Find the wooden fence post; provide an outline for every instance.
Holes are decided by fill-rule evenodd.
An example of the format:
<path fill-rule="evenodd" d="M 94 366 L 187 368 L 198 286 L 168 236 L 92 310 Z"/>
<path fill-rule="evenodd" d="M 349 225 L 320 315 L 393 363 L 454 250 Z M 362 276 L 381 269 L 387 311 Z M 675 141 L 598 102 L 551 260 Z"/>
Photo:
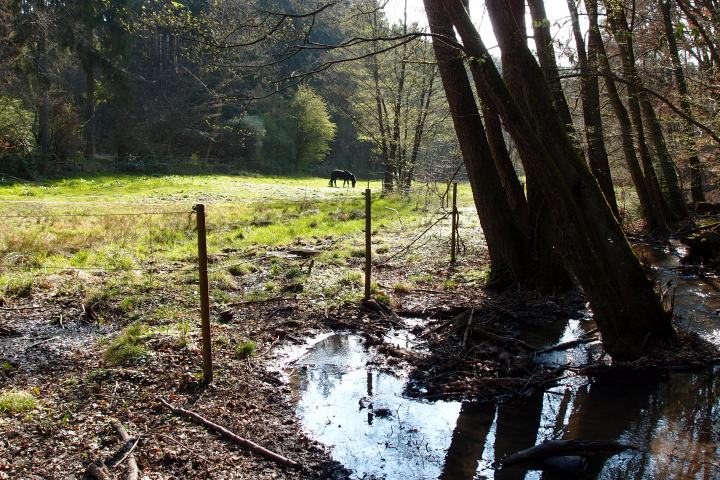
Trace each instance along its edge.
<path fill-rule="evenodd" d="M 458 221 L 457 198 L 457 182 L 454 182 L 453 185 L 452 208 L 452 212 L 451 216 L 452 220 L 451 243 L 451 262 L 453 265 L 456 261 L 457 249 L 457 239 Z"/>
<path fill-rule="evenodd" d="M 211 338 L 209 296 L 208 276 L 207 265 L 208 265 L 206 232 L 205 217 L 205 208 L 203 204 L 197 204 L 192 208 L 196 212 L 197 220 L 198 248 L 198 262 L 199 272 L 200 294 L 203 358 L 203 381 L 208 384 L 212 383 L 213 375 Z"/>
<path fill-rule="evenodd" d="M 369 300 L 371 295 L 371 231 L 372 226 L 371 217 L 371 189 L 367 188 L 365 191 L 365 285 L 364 300 Z"/>

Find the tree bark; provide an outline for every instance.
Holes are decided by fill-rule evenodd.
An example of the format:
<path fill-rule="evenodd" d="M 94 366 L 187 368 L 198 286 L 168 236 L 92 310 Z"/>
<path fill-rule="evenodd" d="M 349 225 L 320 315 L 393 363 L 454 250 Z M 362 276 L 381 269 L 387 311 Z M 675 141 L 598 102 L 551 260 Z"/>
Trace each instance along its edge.
<path fill-rule="evenodd" d="M 471 186 L 474 200 L 482 228 L 486 238 L 491 264 L 491 278 L 497 284 L 524 280 L 528 263 L 526 255 L 526 240 L 519 225 L 513 215 L 494 163 L 462 58 L 456 50 L 434 36 L 433 46 L 446 96 Z M 455 39 L 455 33 L 442 5 L 435 0 L 424 0 L 427 17 L 432 33 L 451 39 Z"/>
<path fill-rule="evenodd" d="M 687 83 L 679 55 L 678 48 L 674 33 L 672 22 L 671 2 L 668 0 L 661 0 L 661 9 L 663 17 L 664 26 L 673 67 L 673 72 L 675 79 L 677 89 L 680 96 L 680 104 L 681 108 L 686 115 L 692 117 L 692 110 L 690 104 Z M 691 185 L 691 196 L 693 203 L 703 202 L 705 199 L 703 188 L 703 169 L 698 154 L 695 136 L 694 127 L 690 124 L 686 122 L 684 132 L 685 140 L 689 154 L 688 161 L 690 167 Z"/>
<path fill-rule="evenodd" d="M 604 138 L 599 93 L 599 80 L 597 74 L 597 45 L 592 36 L 588 40 L 587 53 L 583 35 L 581 29 L 577 7 L 574 0 L 567 0 L 568 7 L 570 12 L 578 59 L 578 68 L 583 75 L 581 79 L 581 95 L 583 107 L 583 115 L 588 152 L 588 162 L 615 216 L 620 219 Z M 597 0 L 587 0 L 588 3 Z"/>
<path fill-rule="evenodd" d="M 669 316 L 664 310 L 650 280 L 641 267 L 590 170 L 578 154 L 552 104 L 552 95 L 516 21 L 503 0 L 487 0 L 486 4 L 501 48 L 525 74 L 522 78 L 526 90 L 531 86 L 535 95 L 527 97 L 521 110 L 503 82 L 488 52 L 461 1 L 425 0 L 430 26 L 435 23 L 429 11 L 443 5 L 464 43 L 464 49 L 479 62 L 484 100 L 492 103 L 503 119 L 519 150 L 535 154 L 522 156 L 525 170 L 536 177 L 547 204 L 547 210 L 555 226 L 553 237 L 566 266 L 577 278 L 589 300 L 607 352 L 617 360 L 641 357 L 648 346 L 665 346 L 676 338 Z M 443 52 L 436 52 L 439 61 L 443 60 Z"/>

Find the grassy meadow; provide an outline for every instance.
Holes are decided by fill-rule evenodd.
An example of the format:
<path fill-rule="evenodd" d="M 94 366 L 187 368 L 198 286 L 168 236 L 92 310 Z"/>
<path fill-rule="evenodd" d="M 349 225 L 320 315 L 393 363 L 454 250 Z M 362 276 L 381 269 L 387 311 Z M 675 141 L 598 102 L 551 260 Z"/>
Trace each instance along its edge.
<path fill-rule="evenodd" d="M 181 322 L 193 317 L 197 308 L 197 289 L 195 217 L 191 213 L 193 204 L 203 202 L 206 206 L 212 301 L 216 310 L 228 304 L 297 293 L 327 304 L 357 301 L 361 295 L 364 228 L 363 186 L 373 189 L 373 245 L 377 259 L 391 255 L 443 214 L 438 196 L 423 185 L 408 196 L 380 196 L 380 182 L 359 182 L 356 189 L 330 188 L 324 178 L 295 178 L 214 176 L 109 176 L 56 180 L 40 184 L 0 183 L 0 296 L 8 301 L 22 297 L 64 295 L 81 296 L 85 306 L 100 317 L 147 323 Z M 298 247 L 322 251 L 311 264 L 287 252 Z M 460 208 L 472 205 L 468 187 L 460 186 Z M 410 251 L 403 257 L 409 261 L 421 259 L 422 253 Z M 448 242 L 442 229 L 437 242 Z M 406 280 L 400 290 L 411 288 Z M 446 229 L 444 220 L 436 228 Z M 430 187 L 443 190 L 443 184 Z"/>

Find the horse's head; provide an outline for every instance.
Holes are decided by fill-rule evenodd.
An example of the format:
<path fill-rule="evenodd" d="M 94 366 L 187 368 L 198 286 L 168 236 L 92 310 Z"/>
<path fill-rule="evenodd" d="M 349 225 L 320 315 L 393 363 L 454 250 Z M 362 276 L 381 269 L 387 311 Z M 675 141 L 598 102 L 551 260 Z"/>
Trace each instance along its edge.
<path fill-rule="evenodd" d="M 355 188 L 356 182 L 357 181 L 355 176 L 354 174 L 350 174 L 351 177 L 352 187 Z"/>

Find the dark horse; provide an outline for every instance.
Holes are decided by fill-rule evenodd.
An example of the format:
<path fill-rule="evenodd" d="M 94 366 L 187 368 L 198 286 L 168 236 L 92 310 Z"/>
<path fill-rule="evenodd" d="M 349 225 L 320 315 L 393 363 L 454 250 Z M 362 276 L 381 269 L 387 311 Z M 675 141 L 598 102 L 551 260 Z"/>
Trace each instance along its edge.
<path fill-rule="evenodd" d="M 343 180 L 343 188 L 349 183 L 351 183 L 353 188 L 355 187 L 357 181 L 355 175 L 348 171 L 344 170 L 332 170 L 331 175 L 329 186 L 337 186 L 336 182 L 339 178 Z"/>

